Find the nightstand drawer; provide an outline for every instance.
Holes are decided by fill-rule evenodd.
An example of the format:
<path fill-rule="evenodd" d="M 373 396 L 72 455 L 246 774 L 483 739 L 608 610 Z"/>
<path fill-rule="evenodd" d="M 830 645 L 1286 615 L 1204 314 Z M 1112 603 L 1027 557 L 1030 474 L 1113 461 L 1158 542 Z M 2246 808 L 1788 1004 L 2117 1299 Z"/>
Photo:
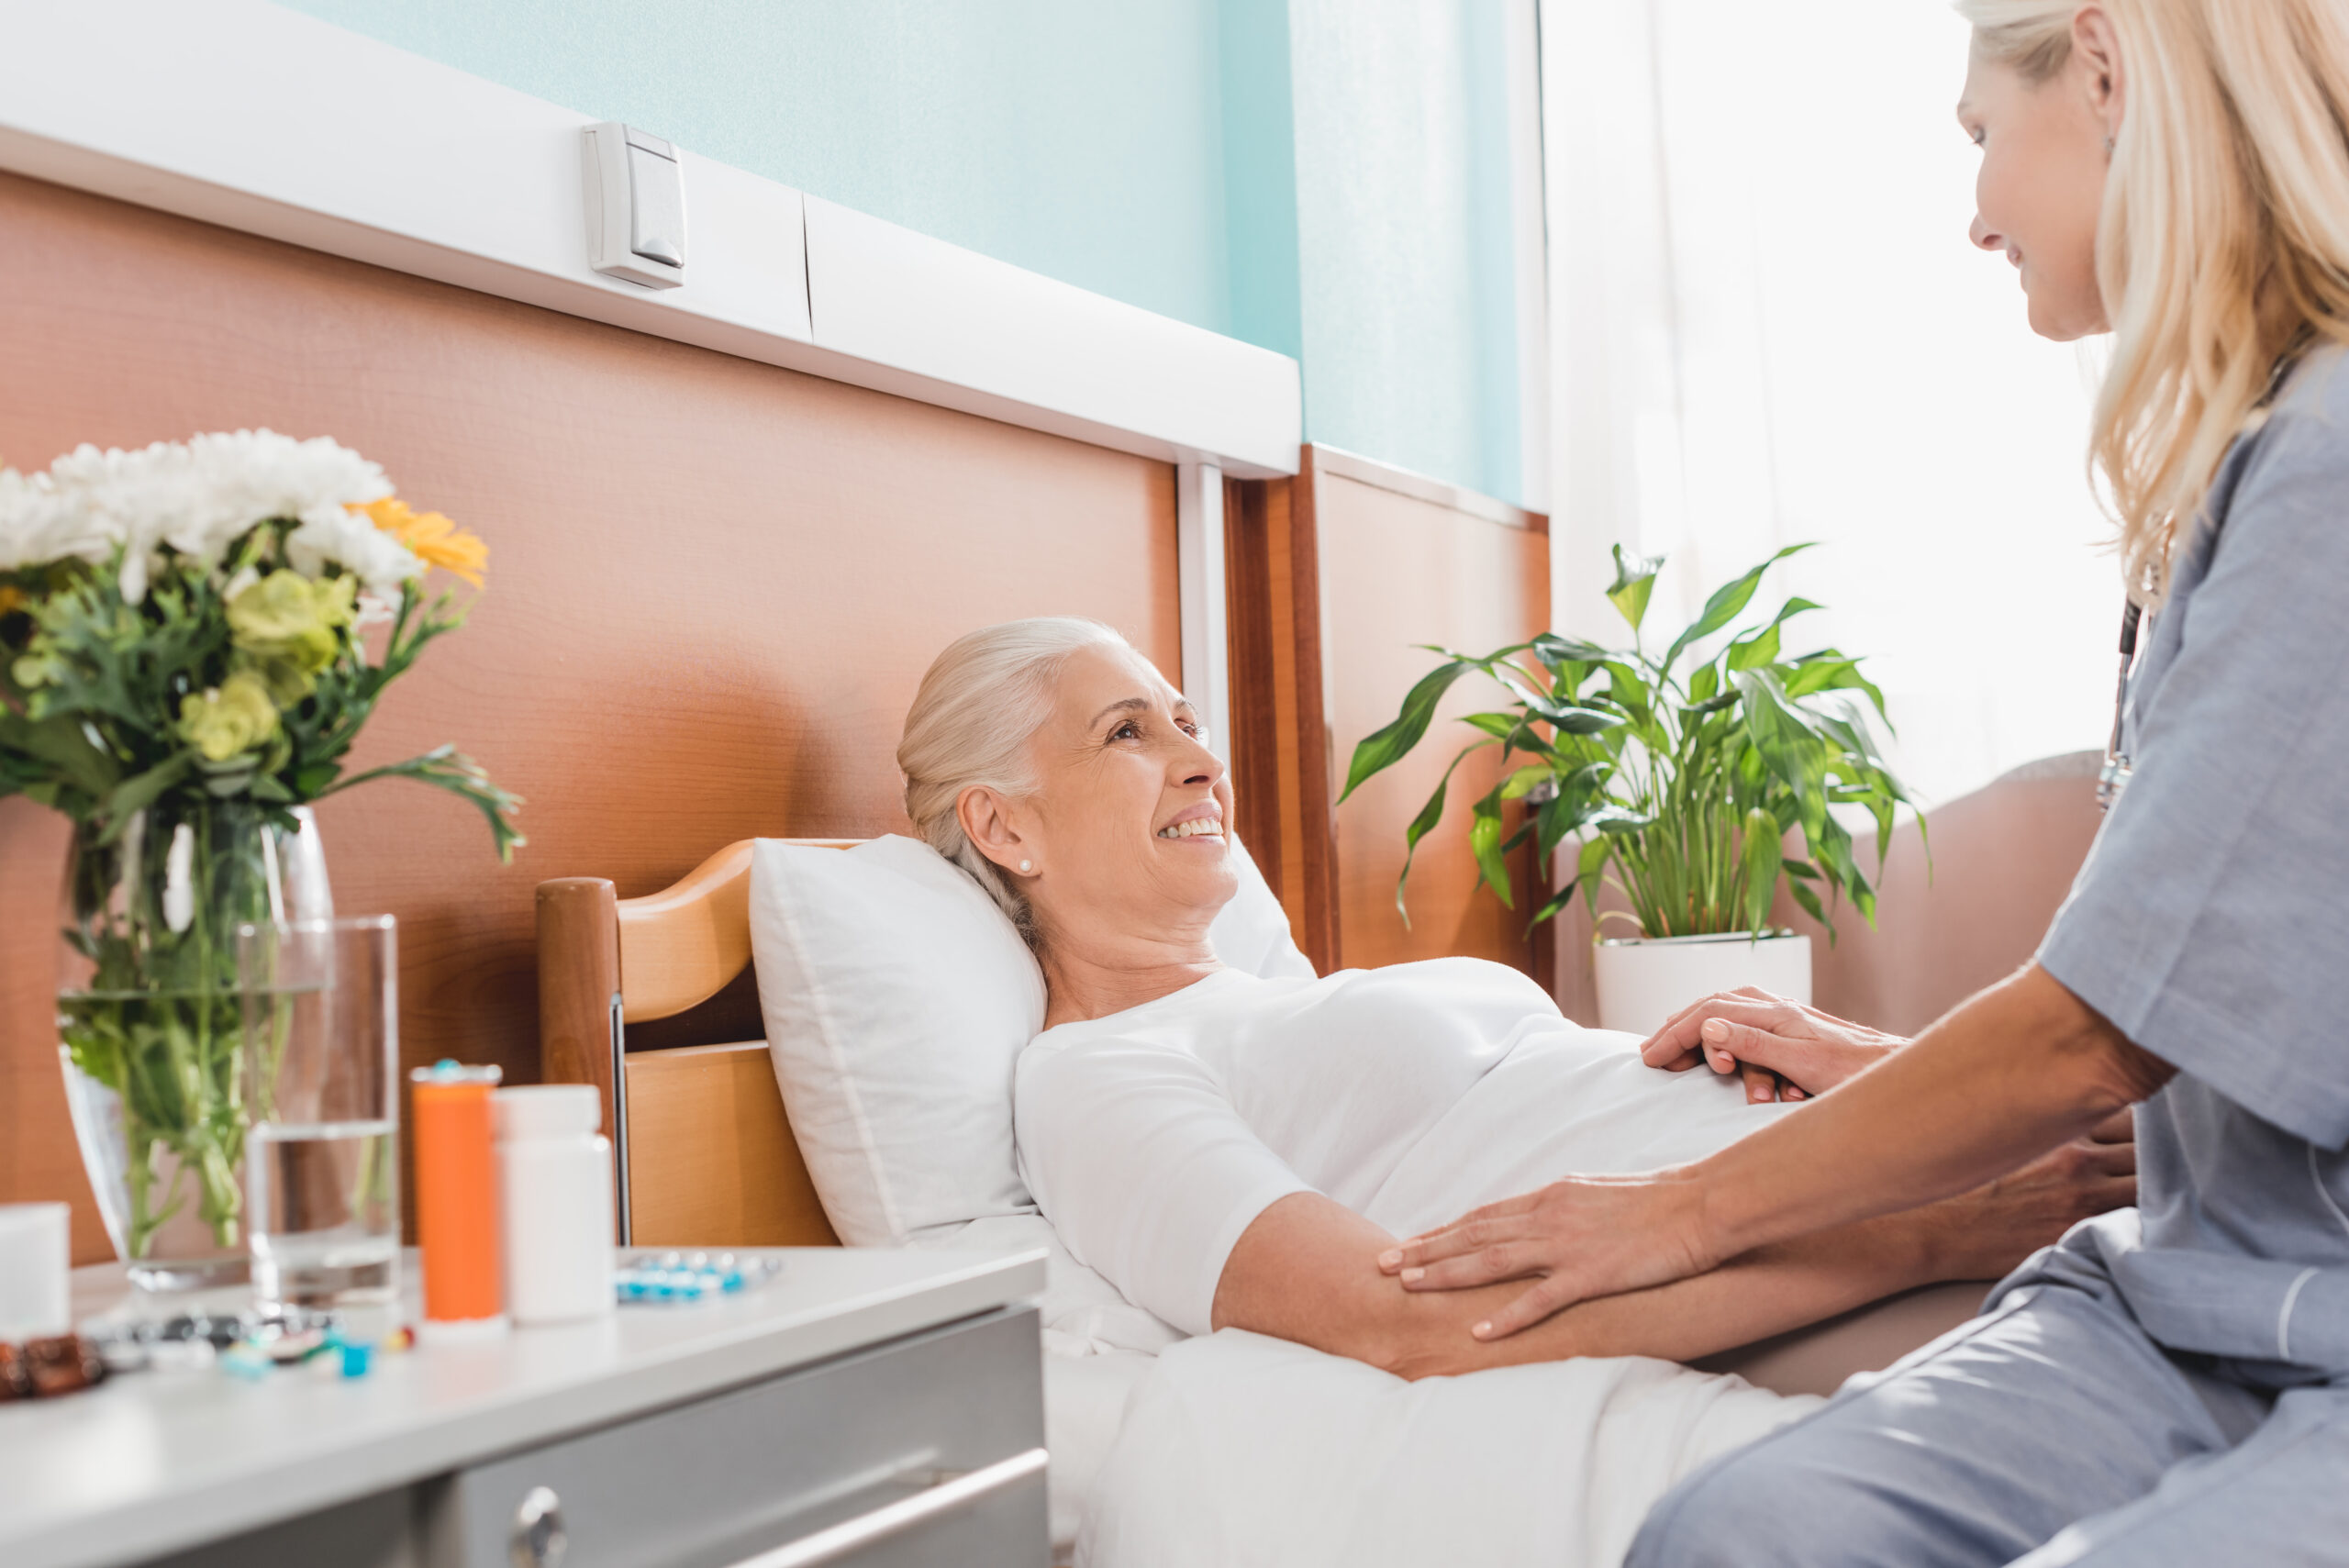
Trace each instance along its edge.
<path fill-rule="evenodd" d="M 714 1396 L 467 1469 L 435 1485 L 425 1506 L 427 1561 L 442 1568 L 723 1568 L 842 1562 L 861 1568 L 1043 1563 L 1049 1552 L 1043 1469 L 1041 1352 L 1036 1311 L 1013 1307 Z M 533 1514 L 541 1543 L 559 1531 L 565 1544 L 532 1559 L 528 1543 Z M 800 1553 L 761 1558 L 792 1543 L 805 1543 Z"/>

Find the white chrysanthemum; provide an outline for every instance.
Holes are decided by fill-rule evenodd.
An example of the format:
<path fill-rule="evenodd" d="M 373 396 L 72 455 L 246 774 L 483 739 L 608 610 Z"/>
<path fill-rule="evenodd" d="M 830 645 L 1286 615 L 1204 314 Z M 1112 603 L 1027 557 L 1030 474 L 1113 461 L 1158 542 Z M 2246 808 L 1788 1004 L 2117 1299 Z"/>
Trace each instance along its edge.
<path fill-rule="evenodd" d="M 357 575 L 364 590 L 382 598 L 397 599 L 403 582 L 423 575 L 423 563 L 393 536 L 381 530 L 367 517 L 351 512 L 340 504 L 326 504 L 306 508 L 300 516 L 300 525 L 285 537 L 287 563 L 307 577 L 317 578 L 329 563 L 339 564 Z"/>
<path fill-rule="evenodd" d="M 306 517 L 384 497 L 392 490 L 380 467 L 325 437 L 300 441 L 265 429 L 196 436 L 187 444 L 157 443 L 134 452 L 82 446 L 31 480 L 0 475 L 0 569 L 74 557 L 100 563 L 122 548 L 122 595 L 137 604 L 164 545 L 203 570 L 214 566 L 236 540 L 259 522 L 276 517 Z M 362 521 L 357 529 L 340 531 L 354 553 L 349 561 L 328 550 L 305 571 L 315 576 L 329 558 L 373 580 L 399 567 L 377 543 L 378 532 Z"/>

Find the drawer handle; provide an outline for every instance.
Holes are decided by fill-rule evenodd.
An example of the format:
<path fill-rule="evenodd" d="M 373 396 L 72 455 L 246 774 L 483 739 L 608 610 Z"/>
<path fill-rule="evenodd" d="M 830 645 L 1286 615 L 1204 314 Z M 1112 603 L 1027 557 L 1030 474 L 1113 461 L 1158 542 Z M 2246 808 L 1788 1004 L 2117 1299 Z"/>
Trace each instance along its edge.
<path fill-rule="evenodd" d="M 731 1568 L 811 1568 L 841 1561 L 861 1549 L 967 1506 L 1046 1470 L 1048 1451 L 1041 1446 L 978 1470 L 959 1473 L 900 1500 L 790 1542 L 740 1561 Z"/>

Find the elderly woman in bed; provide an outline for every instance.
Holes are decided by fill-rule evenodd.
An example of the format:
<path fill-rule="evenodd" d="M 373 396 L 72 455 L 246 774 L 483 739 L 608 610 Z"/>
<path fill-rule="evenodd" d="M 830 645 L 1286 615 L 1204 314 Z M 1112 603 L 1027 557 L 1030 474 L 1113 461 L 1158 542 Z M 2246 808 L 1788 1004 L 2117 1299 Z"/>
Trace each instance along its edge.
<path fill-rule="evenodd" d="M 1698 1157 L 1802 1106 L 1749 1103 L 1736 1077 L 1650 1070 L 1627 1038 L 1578 1029 L 1523 974 L 1462 957 L 1311 978 L 1263 979 L 1219 965 L 1207 930 L 1238 884 L 1226 838 L 1230 787 L 1187 702 L 1118 634 L 1089 621 L 1054 618 L 1005 624 L 963 637 L 933 663 L 908 717 L 899 752 L 910 817 L 930 845 L 964 868 L 1009 912 L 1036 950 L 1050 988 L 1046 1028 L 1019 1058 L 1016 1079 L 1017 1146 L 1028 1185 L 1072 1252 L 1137 1303 L 1185 1331 L 1248 1328 L 1415 1376 L 1575 1355 L 1701 1357 L 1934 1280 L 1997 1277 L 2078 1218 L 2132 1201 L 2132 1150 L 2078 1144 L 1968 1197 L 1782 1243 L 1670 1286 L 1586 1302 L 1525 1333 L 1484 1343 L 1467 1330 L 1513 1290 L 1407 1293 L 1376 1262 L 1396 1240 L 1568 1171 L 1635 1173 Z M 1799 1087 L 1820 1094 L 1865 1063 L 1828 1060 Z"/>

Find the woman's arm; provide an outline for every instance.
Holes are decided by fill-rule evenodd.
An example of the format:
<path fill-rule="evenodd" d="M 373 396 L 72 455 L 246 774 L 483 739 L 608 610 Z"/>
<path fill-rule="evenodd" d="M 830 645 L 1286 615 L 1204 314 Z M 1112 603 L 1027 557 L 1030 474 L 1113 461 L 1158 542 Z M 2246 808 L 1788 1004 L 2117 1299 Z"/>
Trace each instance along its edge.
<path fill-rule="evenodd" d="M 1535 1274 L 1544 1276 L 1473 1328 L 1480 1339 L 1508 1336 L 1574 1303 L 1700 1274 L 1720 1261 L 1798 1236 L 1926 1203 L 2004 1173 L 2154 1092 L 2174 1070 L 2131 1041 L 2035 964 L 1965 1003 L 1917 1039 L 1800 1111 L 1698 1163 L 1636 1178 L 1568 1178 L 1533 1194 L 1476 1211 L 1452 1227 L 1389 1251 L 1383 1267 L 1426 1270 L 1418 1287 L 1448 1291 Z"/>
<path fill-rule="evenodd" d="M 1913 1286 L 1943 1279 L 1995 1279 L 2081 1218 L 2133 1200 L 2133 1150 L 2083 1143 L 2059 1151 L 2000 1184 L 1948 1202 L 1758 1250 L 1695 1279 L 1579 1304 L 1522 1334 L 1486 1341 L 1471 1337 L 1470 1326 L 1491 1316 L 1520 1287 L 1504 1283 L 1461 1290 L 1408 1294 L 1378 1271 L 1375 1259 L 1393 1240 L 1374 1223 L 1319 1194 L 1296 1193 L 1270 1206 L 1245 1231 L 1225 1264 L 1214 1299 L 1213 1326 L 1243 1328 L 1346 1355 L 1410 1378 L 1573 1356 L 1637 1354 L 1687 1361 L 1806 1325 Z"/>

